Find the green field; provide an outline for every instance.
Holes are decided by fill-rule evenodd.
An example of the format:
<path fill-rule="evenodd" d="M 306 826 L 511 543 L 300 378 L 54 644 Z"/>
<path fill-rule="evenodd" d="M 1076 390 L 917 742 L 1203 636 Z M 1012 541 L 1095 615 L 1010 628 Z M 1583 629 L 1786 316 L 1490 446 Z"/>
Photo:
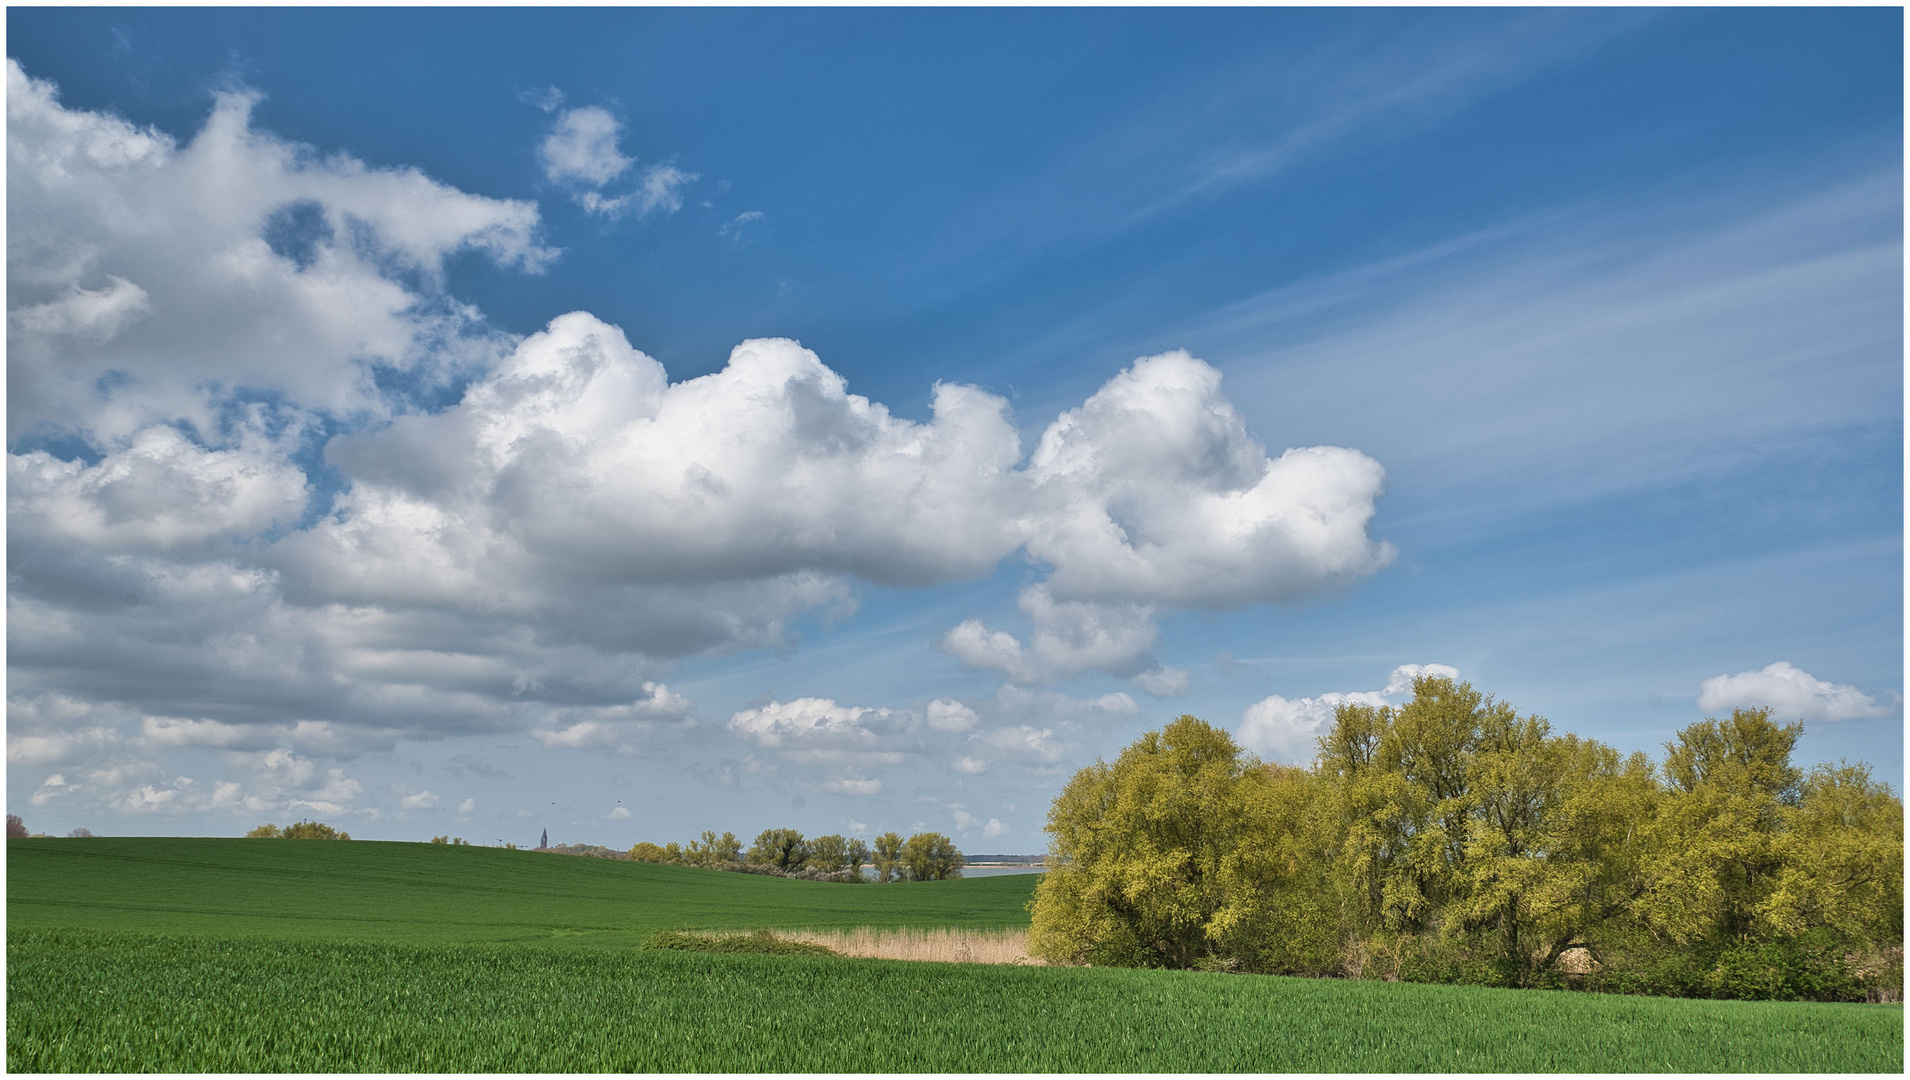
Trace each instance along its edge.
<path fill-rule="evenodd" d="M 1034 877 L 1021 875 L 864 887 L 494 848 L 406 843 L 167 838 L 9 840 L 7 887 L 8 929 L 38 927 L 423 942 L 501 942 L 632 947 L 657 929 L 694 928 L 909 926 L 1025 927 Z"/>
<path fill-rule="evenodd" d="M 1031 879 L 1010 877 L 860 888 L 488 849 L 352 842 L 91 839 L 8 842 L 8 1066 L 11 1071 L 1666 1071 L 1902 1071 L 1902 1007 L 1690 1001 L 1547 992 L 1106 969 L 1058 969 L 650 951 L 633 944 L 661 927 L 1020 925 Z"/>

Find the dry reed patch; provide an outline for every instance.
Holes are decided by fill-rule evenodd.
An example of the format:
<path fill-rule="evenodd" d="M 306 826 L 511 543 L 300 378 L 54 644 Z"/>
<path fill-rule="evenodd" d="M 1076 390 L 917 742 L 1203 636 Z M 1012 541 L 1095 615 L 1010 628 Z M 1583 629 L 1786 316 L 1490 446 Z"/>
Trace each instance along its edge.
<path fill-rule="evenodd" d="M 1041 964 L 1027 953 L 1027 931 L 1023 929 L 984 930 L 939 928 L 935 929 L 894 928 L 888 929 L 861 927 L 848 930 L 804 930 L 775 932 L 785 939 L 822 945 L 844 956 L 919 961 L 995 964 Z"/>

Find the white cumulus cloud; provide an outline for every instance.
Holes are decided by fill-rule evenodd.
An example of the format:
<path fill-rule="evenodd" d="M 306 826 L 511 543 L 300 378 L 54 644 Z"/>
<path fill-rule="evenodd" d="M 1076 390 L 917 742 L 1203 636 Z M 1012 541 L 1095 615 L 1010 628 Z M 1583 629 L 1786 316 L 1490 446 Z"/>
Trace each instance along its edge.
<path fill-rule="evenodd" d="M 427 790 L 423 790 L 401 796 L 399 802 L 400 808 L 404 810 L 424 810 L 436 808 L 440 801 L 440 797 Z"/>
<path fill-rule="evenodd" d="M 1761 669 L 1705 679 L 1700 688 L 1699 707 L 1706 712 L 1725 712 L 1737 708 L 1770 708 L 1778 721 L 1831 721 L 1872 719 L 1891 715 L 1894 710 L 1852 686 L 1825 682 L 1783 660 Z"/>
<path fill-rule="evenodd" d="M 1029 462 L 1029 475 L 1044 512 L 1036 517 L 1027 549 L 1030 556 L 1054 568 L 1047 586 L 1058 600 L 1190 605 L 1218 609 L 1295 599 L 1375 573 L 1392 559 L 1390 546 L 1370 540 L 1365 532 L 1385 480 L 1379 464 L 1354 450 L 1335 447 L 1291 448 L 1273 460 L 1247 432 L 1242 417 L 1220 390 L 1220 372 L 1180 350 L 1139 360 L 1048 427 Z"/>
<path fill-rule="evenodd" d="M 658 212 L 674 213 L 682 208 L 685 189 L 699 177 L 669 162 L 650 165 L 640 172 L 635 187 L 619 195 L 606 194 L 605 187 L 630 171 L 637 161 L 623 154 L 618 146 L 624 130 L 621 122 L 601 106 L 583 106 L 558 113 L 536 153 L 548 181 L 571 188 L 575 199 L 587 211 L 615 219 L 631 212 L 641 217 Z M 562 98 L 554 88 L 545 95 L 533 95 L 529 100 L 549 113 Z"/>
<path fill-rule="evenodd" d="M 938 699 L 928 703 L 925 710 L 927 727 L 939 732 L 962 733 L 972 730 L 977 724 L 979 719 L 975 710 L 967 705 L 957 701 Z"/>
<path fill-rule="evenodd" d="M 872 745 L 877 737 L 864 722 L 864 718 L 879 719 L 890 716 L 889 709 L 839 706 L 832 699 L 802 698 L 785 703 L 773 701 L 763 706 L 739 711 L 728 722 L 731 729 L 762 746 L 776 748 L 801 743 Z"/>
<path fill-rule="evenodd" d="M 253 94 L 221 93 L 204 127 L 187 143 L 109 115 L 61 107 L 52 84 L 31 78 L 12 60 L 7 61 L 9 438 L 58 429 L 77 431 L 102 450 L 116 449 L 153 424 L 186 422 L 211 442 L 221 435 L 220 395 L 236 388 L 281 392 L 307 409 L 384 410 L 370 375 L 375 363 L 428 379 L 475 361 L 489 341 L 467 310 L 441 302 L 434 289 L 447 256 L 475 250 L 503 265 L 535 270 L 555 254 L 540 243 L 534 205 L 465 194 L 411 169 L 374 169 L 346 155 L 323 156 L 252 127 Z"/>
<path fill-rule="evenodd" d="M 578 183 L 601 188 L 626 171 L 635 161 L 619 152 L 618 144 L 623 126 L 608 110 L 597 106 L 584 106 L 567 110 L 557 115 L 550 131 L 538 148 L 538 158 L 547 178 L 555 183 Z"/>
<path fill-rule="evenodd" d="M 1059 752 L 992 744 L 980 731 L 1068 732 L 1068 724 L 1138 711 L 1124 692 L 1086 701 L 1020 689 L 1095 671 L 1131 678 L 1142 693 L 1175 693 L 1186 677 L 1151 657 L 1161 612 L 1295 599 L 1378 570 L 1390 551 L 1364 535 L 1384 474 L 1351 449 L 1301 448 L 1270 459 L 1221 391 L 1217 371 L 1182 352 L 1140 360 L 1049 426 L 1029 461 L 1006 399 L 973 386 L 938 384 L 925 418 L 894 416 L 793 340 L 744 341 L 717 372 L 677 382 L 614 327 L 583 311 L 562 315 L 528 338 L 503 333 L 443 291 L 445 261 L 471 252 L 531 273 L 551 260 L 534 203 L 469 195 L 409 168 L 382 168 L 287 141 L 254 125 L 255 94 L 221 94 L 202 128 L 186 141 L 59 102 L 55 89 L 8 61 L 9 760 L 78 771 L 175 748 L 312 759 L 388 749 L 400 738 L 525 732 L 550 749 L 631 749 L 693 708 L 659 682 L 677 657 L 790 643 L 792 619 L 854 612 L 856 582 L 908 587 L 980 578 L 1020 552 L 1037 564 L 1014 633 L 970 619 L 944 639 L 949 653 L 1017 683 L 991 703 L 935 699 L 920 717 L 808 698 L 737 712 L 726 732 L 847 785 L 936 744 L 946 760 L 1059 762 Z M 677 208 L 691 173 L 626 157 L 616 116 L 539 92 L 553 125 L 538 154 L 552 182 L 644 213 Z M 296 782 L 266 767 L 224 798 L 247 813 L 366 813 L 349 776 L 311 772 Z M 156 774 L 70 784 L 146 807 L 212 798 L 210 781 L 185 792 Z"/>

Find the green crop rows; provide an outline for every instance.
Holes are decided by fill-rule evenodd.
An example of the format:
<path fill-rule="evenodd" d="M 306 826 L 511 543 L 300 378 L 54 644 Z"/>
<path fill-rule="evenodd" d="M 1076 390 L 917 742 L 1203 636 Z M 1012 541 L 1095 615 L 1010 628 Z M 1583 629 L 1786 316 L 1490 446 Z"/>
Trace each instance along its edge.
<path fill-rule="evenodd" d="M 892 885 L 854 886 L 482 847 L 392 843 L 171 838 L 8 841 L 8 927 L 51 927 L 431 942 L 528 942 L 635 947 L 656 930 L 691 928 L 914 926 L 1002 927 L 1027 925 L 1031 875 Z"/>
<path fill-rule="evenodd" d="M 1009 878 L 893 886 L 836 886 L 481 849 L 355 843 L 121 840 L 9 842 L 8 1066 L 11 1071 L 1419 1071 L 1901 1071 L 1902 1007 L 1720 1002 L 1131 970 L 997 967 L 639 949 L 652 929 L 689 926 L 808 925 L 1014 925 L 1030 882 Z"/>

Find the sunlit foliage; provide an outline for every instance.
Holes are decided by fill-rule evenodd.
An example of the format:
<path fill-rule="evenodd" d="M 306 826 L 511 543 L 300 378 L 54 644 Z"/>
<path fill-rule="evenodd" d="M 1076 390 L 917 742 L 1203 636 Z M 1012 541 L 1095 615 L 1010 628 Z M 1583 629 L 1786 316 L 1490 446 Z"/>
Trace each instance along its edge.
<path fill-rule="evenodd" d="M 1341 706 L 1309 769 L 1263 764 L 1241 752 L 1226 733 L 1188 715 L 1077 774 L 1054 803 L 1049 820 L 1053 866 L 1034 899 L 1030 950 L 1056 962 L 1241 970 L 1516 986 L 1572 986 L 1711 997 L 1901 1000 L 1903 820 L 1902 802 L 1859 764 L 1797 770 L 1789 759 L 1803 727 L 1773 723 L 1764 709 L 1691 725 L 1667 746 L 1663 765 L 1566 733 L 1452 679 L 1426 677 L 1403 707 Z"/>

